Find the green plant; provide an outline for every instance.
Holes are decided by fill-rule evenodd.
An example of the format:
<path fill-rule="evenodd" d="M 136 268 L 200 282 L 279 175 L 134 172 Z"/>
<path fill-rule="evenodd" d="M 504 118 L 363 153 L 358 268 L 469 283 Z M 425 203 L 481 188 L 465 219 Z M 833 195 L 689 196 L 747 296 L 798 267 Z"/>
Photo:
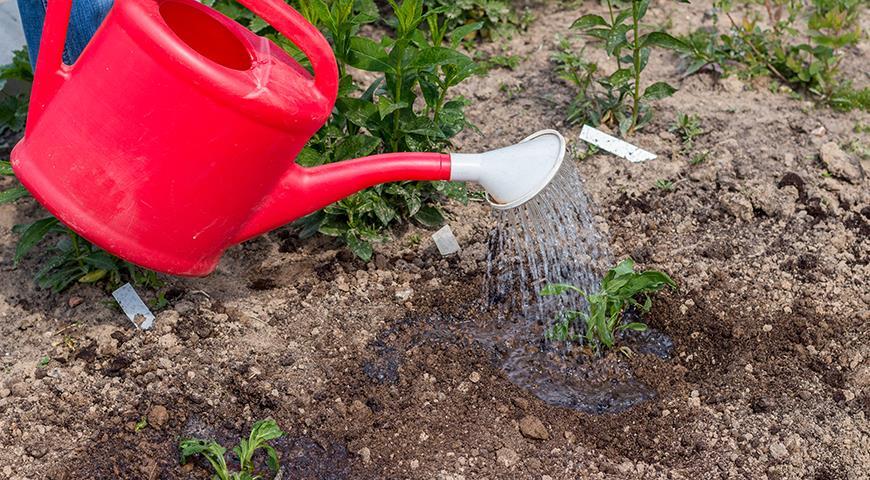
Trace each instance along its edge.
<path fill-rule="evenodd" d="M 685 149 L 691 149 L 695 138 L 703 134 L 704 132 L 701 126 L 700 119 L 697 115 L 691 114 L 678 113 L 675 121 L 669 129 L 669 131 L 676 134 L 681 140 Z"/>
<path fill-rule="evenodd" d="M 664 191 L 672 191 L 675 189 L 675 185 L 673 181 L 666 179 L 660 179 L 655 182 L 654 186 L 658 189 Z"/>
<path fill-rule="evenodd" d="M 137 421 L 134 427 L 134 432 L 137 433 L 145 429 L 148 425 L 147 417 L 146 416 L 142 416 L 139 421 Z"/>
<path fill-rule="evenodd" d="M 769 0 L 764 3 L 769 28 L 763 28 L 758 15 L 752 11 L 738 22 L 731 14 L 731 0 L 719 0 L 714 4 L 727 18 L 730 28 L 728 33 L 720 35 L 713 29 L 706 28 L 695 31 L 682 39 L 689 48 L 685 55 L 689 62 L 684 74 L 692 74 L 706 66 L 713 65 L 727 74 L 736 70 L 739 75 L 746 77 L 768 74 L 795 89 L 811 95 L 839 110 L 870 109 L 870 92 L 866 87 L 859 90 L 853 88 L 850 81 L 841 79 L 839 75 L 843 48 L 857 44 L 862 35 L 858 20 L 863 4 L 858 0 L 813 0 L 809 6 L 794 0 Z M 807 19 L 804 28 L 798 28 L 795 22 L 802 17 Z M 793 41 L 801 36 L 801 31 L 808 31 L 805 42 Z"/>
<path fill-rule="evenodd" d="M 482 70 L 489 71 L 498 68 L 502 68 L 510 70 L 515 70 L 524 59 L 519 55 L 507 53 L 497 54 L 488 54 L 478 50 L 474 55 L 474 59 L 479 65 Z"/>
<path fill-rule="evenodd" d="M 622 11 L 614 0 L 606 0 L 609 14 L 607 18 L 594 14 L 586 14 L 576 20 L 571 27 L 578 30 L 587 37 L 602 43 L 606 54 L 614 60 L 616 69 L 610 75 L 597 77 L 598 67 L 582 60 L 582 55 L 574 57 L 565 56 L 565 44 L 559 45 L 563 51 L 556 54 L 556 62 L 569 60 L 560 69 L 568 80 L 576 85 L 579 91 L 572 107 L 574 114 L 571 120 L 597 124 L 602 123 L 617 127 L 623 136 L 631 133 L 647 124 L 653 116 L 648 102 L 668 97 L 677 90 L 666 82 L 656 82 L 642 89 L 642 73 L 648 63 L 651 49 L 657 47 L 679 51 L 688 51 L 688 47 L 681 41 L 662 31 L 648 29 L 642 22 L 647 12 L 650 0 L 633 0 Z M 687 4 L 688 0 L 677 0 Z"/>
<path fill-rule="evenodd" d="M 587 301 L 587 309 L 580 311 L 567 311 L 561 312 L 555 323 L 545 333 L 546 338 L 552 341 L 568 341 L 583 342 L 598 352 L 613 347 L 617 341 L 619 333 L 626 330 L 643 331 L 647 329 L 647 324 L 640 322 L 625 322 L 624 315 L 629 307 L 637 309 L 641 315 L 648 313 L 652 306 L 650 294 L 669 287 L 676 290 L 676 283 L 666 274 L 660 271 L 650 270 L 636 273 L 634 261 L 629 258 L 622 261 L 605 275 L 597 292 L 589 293 L 569 284 L 550 284 L 540 291 L 540 295 L 559 295 L 567 293 L 580 294 Z M 643 303 L 638 301 L 638 297 L 643 298 Z"/>
<path fill-rule="evenodd" d="M 44 368 L 50 363 L 51 359 L 49 356 L 44 356 L 39 359 L 39 360 L 37 364 L 37 368 Z"/>
<path fill-rule="evenodd" d="M 17 132 L 23 130 L 26 118 L 28 101 L 27 95 L 10 95 L 0 93 L 0 134 L 10 131 Z M 26 48 L 22 48 L 13 52 L 13 60 L 8 64 L 0 66 L 0 91 L 2 91 L 9 80 L 19 80 L 32 83 L 33 75 Z"/>
<path fill-rule="evenodd" d="M 373 4 L 365 1 L 335 0 L 329 4 L 319 0 L 306 0 L 303 11 L 311 21 L 322 28 L 333 45 L 341 76 L 339 96 L 332 117 L 302 151 L 297 160 L 301 165 L 310 166 L 378 153 L 404 151 L 439 151 L 450 147 L 453 136 L 471 126 L 464 116 L 465 99 L 448 95 L 451 89 L 479 71 L 474 61 L 457 50 L 460 41 L 481 24 L 470 24 L 451 30 L 447 20 L 435 10 L 424 13 L 422 0 L 390 1 L 395 17 L 395 36 L 385 35 L 379 42 L 356 34 L 360 25 L 374 21 L 377 16 L 368 14 Z M 373 253 L 372 241 L 384 241 L 391 226 L 412 219 L 430 228 L 442 224 L 445 218 L 440 204 L 447 198 L 467 202 L 467 194 L 462 184 L 451 182 L 397 182 L 373 187 L 335 203 L 297 222 L 302 238 L 318 233 L 341 238 L 359 258 L 368 261 Z M 354 95 L 358 87 L 348 72 L 349 67 L 381 74 L 358 96 Z"/>
<path fill-rule="evenodd" d="M 59 293 L 75 282 L 84 283 L 95 283 L 102 280 L 106 280 L 108 288 L 113 289 L 122 284 L 127 277 L 135 285 L 155 289 L 160 288 L 163 284 L 155 272 L 141 268 L 118 258 L 93 245 L 62 224 L 55 218 L 50 216 L 25 225 L 16 225 L 12 230 L 20 235 L 13 260 L 16 265 L 37 245 L 47 238 L 56 238 L 55 243 L 50 246 L 40 268 L 35 275 L 36 284 L 43 288 L 47 288 Z"/>
<path fill-rule="evenodd" d="M 240 443 L 232 449 L 239 463 L 239 472 L 231 472 L 227 465 L 225 457 L 226 449 L 218 443 L 212 440 L 208 441 L 194 438 L 182 440 L 179 445 L 181 453 L 181 464 L 186 463 L 191 456 L 202 455 L 211 465 L 215 472 L 212 478 L 214 480 L 257 480 L 265 477 L 256 473 L 253 461 L 253 456 L 256 451 L 261 449 L 265 452 L 268 465 L 272 472 L 276 472 L 280 469 L 277 452 L 268 442 L 282 437 L 284 433 L 271 418 L 256 422 L 253 426 L 248 439 L 241 439 Z"/>
<path fill-rule="evenodd" d="M 704 150 L 704 151 L 693 154 L 690 160 L 690 164 L 694 166 L 702 163 L 708 158 L 709 154 L 709 150 Z"/>
<path fill-rule="evenodd" d="M 481 27 L 465 34 L 462 40 L 503 38 L 508 37 L 519 31 L 526 30 L 533 19 L 532 15 L 528 9 L 518 12 L 509 0 L 424 0 L 423 4 L 427 10 L 440 12 L 445 18 L 449 29 L 455 29 L 469 24 L 480 23 Z"/>

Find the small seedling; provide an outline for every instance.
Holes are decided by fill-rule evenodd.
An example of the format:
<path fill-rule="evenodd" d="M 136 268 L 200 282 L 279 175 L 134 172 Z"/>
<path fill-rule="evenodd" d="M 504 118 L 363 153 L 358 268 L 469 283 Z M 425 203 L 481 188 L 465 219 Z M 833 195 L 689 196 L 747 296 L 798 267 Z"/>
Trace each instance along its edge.
<path fill-rule="evenodd" d="M 588 306 L 587 310 L 561 312 L 555 323 L 544 333 L 547 339 L 553 341 L 570 341 L 583 342 L 598 352 L 613 347 L 617 340 L 618 334 L 626 330 L 644 331 L 648 328 L 644 322 L 625 322 L 623 316 L 627 308 L 632 307 L 638 310 L 641 315 L 648 313 L 652 306 L 650 294 L 666 288 L 676 289 L 676 284 L 668 275 L 660 271 L 650 270 L 639 272 L 634 271 L 635 263 L 630 259 L 626 259 L 610 270 L 601 281 L 601 286 L 597 292 L 589 293 L 569 284 L 549 284 L 541 291 L 540 295 L 559 295 L 567 293 L 580 294 L 587 302 Z M 643 304 L 638 301 L 638 297 L 643 298 Z"/>
<path fill-rule="evenodd" d="M 475 60 L 478 61 L 482 69 L 487 71 L 499 68 L 504 68 L 509 70 L 513 70 L 517 68 L 522 60 L 521 56 L 514 54 L 508 54 L 486 55 L 482 53 L 475 53 Z"/>
<path fill-rule="evenodd" d="M 699 165 L 704 162 L 708 158 L 709 154 L 709 150 L 704 150 L 704 151 L 696 153 L 692 156 L 690 160 L 690 164 L 694 166 Z"/>
<path fill-rule="evenodd" d="M 142 416 L 139 421 L 137 421 L 134 428 L 134 432 L 137 433 L 147 428 L 148 425 L 147 416 Z"/>
<path fill-rule="evenodd" d="M 691 114 L 678 113 L 676 120 L 669 129 L 669 131 L 676 134 L 681 140 L 685 149 L 691 149 L 695 138 L 703 134 L 704 132 L 701 126 L 700 119 L 697 115 Z"/>
<path fill-rule="evenodd" d="M 266 478 L 254 471 L 253 455 L 258 450 L 263 450 L 266 455 L 267 464 L 273 473 L 279 471 L 279 462 L 277 452 L 268 442 L 282 437 L 285 433 L 280 430 L 274 420 L 268 419 L 256 422 L 253 426 L 248 439 L 242 439 L 238 445 L 232 449 L 239 463 L 239 472 L 231 472 L 227 465 L 225 457 L 226 449 L 218 443 L 212 440 L 190 439 L 182 440 L 179 446 L 181 453 L 181 464 L 187 463 L 190 457 L 201 454 L 211 465 L 215 473 L 211 479 L 216 480 L 258 480 Z"/>
<path fill-rule="evenodd" d="M 407 244 L 412 247 L 415 247 L 420 245 L 422 241 L 422 238 L 420 234 L 416 233 L 409 235 L 407 239 Z"/>
<path fill-rule="evenodd" d="M 37 366 L 39 368 L 44 368 L 50 363 L 51 359 L 49 356 L 44 356 L 39 359 Z"/>
<path fill-rule="evenodd" d="M 672 191 L 675 189 L 675 185 L 673 181 L 666 179 L 659 179 L 654 184 L 657 189 L 664 191 Z"/>

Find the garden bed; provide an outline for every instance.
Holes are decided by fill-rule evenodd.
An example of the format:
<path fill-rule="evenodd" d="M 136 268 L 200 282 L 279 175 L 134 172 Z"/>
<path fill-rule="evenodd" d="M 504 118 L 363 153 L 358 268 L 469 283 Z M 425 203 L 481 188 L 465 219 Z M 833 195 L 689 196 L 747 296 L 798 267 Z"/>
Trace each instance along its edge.
<path fill-rule="evenodd" d="M 191 434 L 233 444 L 257 420 L 272 416 L 289 435 L 276 444 L 287 478 L 500 478 L 784 478 L 859 479 L 870 470 L 870 194 L 867 162 L 862 176 L 848 176 L 822 163 L 819 154 L 826 143 L 868 145 L 866 112 L 841 113 L 769 90 L 766 78 L 748 82 L 704 73 L 680 79 L 673 53 L 653 51 L 648 81 L 665 80 L 680 88 L 673 97 L 657 102 L 654 121 L 631 139 L 660 158 L 637 165 L 601 153 L 576 162 L 609 233 L 613 254 L 670 273 L 681 289 L 659 296 L 647 322 L 674 342 L 670 358 L 640 353 L 629 359 L 614 359 L 655 395 L 623 412 L 600 415 L 550 405 L 510 382 L 500 368 L 500 351 L 480 339 L 473 325 L 488 324 L 479 307 L 491 221 L 485 204 L 450 205 L 451 224 L 464 250 L 456 257 L 441 259 L 424 229 L 399 231 L 395 242 L 379 247 L 368 265 L 326 238 L 299 241 L 288 226 L 232 249 L 211 277 L 172 280 L 172 306 L 159 314 L 152 332 L 136 332 L 100 289 L 80 284 L 60 295 L 36 288 L 31 279 L 37 260 L 11 264 L 16 240 L 11 226 L 40 217 L 34 200 L 0 207 L 0 362 L 0 477 L 12 479 L 209 478 L 203 463 L 179 464 L 178 439 Z M 529 31 L 509 41 L 510 51 L 525 58 L 515 70 L 494 70 L 457 88 L 474 101 L 466 112 L 482 133 L 463 132 L 457 147 L 475 151 L 510 144 L 539 129 L 557 126 L 575 148 L 580 127 L 561 125 L 572 91 L 554 74 L 550 56 L 572 19 L 599 6 L 589 2 L 580 7 L 537 6 Z M 656 3 L 647 20 L 683 33 L 701 25 L 708 5 Z M 679 112 L 697 115 L 706 133 L 695 140 L 695 149 L 710 151 L 704 162 L 693 166 L 668 128 Z M 863 86 L 868 44 L 865 38 L 844 60 L 844 70 Z M 673 190 L 655 187 L 661 179 L 673 181 Z"/>

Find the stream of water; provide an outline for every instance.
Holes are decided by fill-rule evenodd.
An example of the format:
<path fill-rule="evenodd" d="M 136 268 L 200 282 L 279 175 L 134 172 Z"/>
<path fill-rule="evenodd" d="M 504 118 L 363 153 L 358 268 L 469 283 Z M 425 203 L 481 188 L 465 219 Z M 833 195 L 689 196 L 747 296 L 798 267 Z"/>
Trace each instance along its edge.
<path fill-rule="evenodd" d="M 490 237 L 484 292 L 488 305 L 498 311 L 499 320 L 507 320 L 517 328 L 523 328 L 523 320 L 544 323 L 555 318 L 561 310 L 583 310 L 585 303 L 580 295 L 540 296 L 539 292 L 546 285 L 552 283 L 570 283 L 587 292 L 596 292 L 601 271 L 613 262 L 607 239 L 597 228 L 581 178 L 573 165 L 567 161 L 548 187 L 534 199 L 516 208 L 495 212 L 498 225 Z"/>
<path fill-rule="evenodd" d="M 589 198 L 585 193 L 583 182 L 572 162 L 565 162 L 557 176 L 545 190 L 534 199 L 515 209 L 495 212 L 497 225 L 490 238 L 484 289 L 484 299 L 491 325 L 478 332 L 478 337 L 490 343 L 502 355 L 504 372 L 512 382 L 529 390 L 548 403 L 591 412 L 619 411 L 651 397 L 652 392 L 635 380 L 623 365 L 603 362 L 578 362 L 570 351 L 580 346 L 546 342 L 544 333 L 563 310 L 585 310 L 585 302 L 580 295 L 540 296 L 540 289 L 549 283 L 570 283 L 587 292 L 596 292 L 601 275 L 614 263 L 607 238 L 596 225 Z"/>

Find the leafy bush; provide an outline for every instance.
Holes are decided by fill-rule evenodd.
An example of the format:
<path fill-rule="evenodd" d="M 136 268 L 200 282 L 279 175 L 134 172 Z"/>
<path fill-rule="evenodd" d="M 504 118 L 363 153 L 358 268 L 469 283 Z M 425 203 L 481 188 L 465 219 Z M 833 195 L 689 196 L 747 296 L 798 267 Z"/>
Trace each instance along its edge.
<path fill-rule="evenodd" d="M 624 137 L 647 124 L 653 118 L 648 102 L 671 96 L 677 89 L 664 82 L 656 82 L 641 90 L 642 74 L 647 65 L 652 47 L 657 47 L 685 52 L 689 48 L 681 41 L 662 31 L 642 32 L 646 29 L 642 22 L 649 6 L 650 0 L 632 0 L 627 8 L 620 10 L 616 1 L 607 0 L 608 18 L 593 14 L 585 14 L 571 25 L 589 39 L 600 42 L 608 56 L 614 60 L 616 69 L 609 75 L 599 75 L 598 65 L 583 60 L 582 53 L 574 55 L 568 41 L 562 42 L 554 59 L 559 65 L 561 76 L 578 88 L 578 92 L 569 109 L 569 120 L 597 125 L 604 124 L 616 127 Z M 678 0 L 684 3 L 688 0 Z"/>
<path fill-rule="evenodd" d="M 575 341 L 585 343 L 598 352 L 614 347 L 619 333 L 626 330 L 643 331 L 647 330 L 647 325 L 640 322 L 625 322 L 622 317 L 628 307 L 639 308 L 641 315 L 650 311 L 652 304 L 650 294 L 668 287 L 675 289 L 677 285 L 666 273 L 653 270 L 635 272 L 633 259 L 625 259 L 605 275 L 597 292 L 589 293 L 569 284 L 549 284 L 541 291 L 540 295 L 559 295 L 567 293 L 575 293 L 583 296 L 588 305 L 588 309 L 583 311 L 566 311 L 561 313 L 555 324 L 546 331 L 545 335 L 548 340 L 559 341 Z M 644 300 L 642 304 L 637 300 L 641 295 Z"/>
<path fill-rule="evenodd" d="M 731 0 L 718 0 L 715 5 L 727 18 L 730 28 L 727 34 L 720 34 L 708 28 L 698 30 L 683 38 L 689 49 L 685 56 L 689 60 L 685 74 L 692 74 L 705 67 L 714 66 L 727 74 L 735 71 L 742 76 L 771 75 L 781 82 L 822 100 L 838 110 L 870 110 L 869 89 L 855 90 L 849 81 L 839 78 L 843 48 L 857 44 L 862 34 L 857 20 L 863 5 L 859 0 L 812 0 L 809 11 L 804 11 L 803 3 L 784 0 L 776 0 L 765 4 L 769 28 L 762 28 L 758 14 L 752 12 L 738 22 L 731 14 Z M 806 18 L 805 30 L 809 32 L 808 41 L 796 44 L 792 39 L 801 37 L 795 21 L 802 17 Z"/>
<path fill-rule="evenodd" d="M 232 449 L 239 462 L 239 472 L 231 472 L 227 465 L 225 457 L 226 449 L 218 443 L 212 440 L 190 439 L 182 440 L 179 445 L 181 453 L 181 464 L 187 463 L 188 459 L 196 455 L 202 455 L 210 464 L 215 472 L 212 478 L 214 480 L 257 480 L 265 478 L 254 471 L 253 455 L 258 449 L 265 452 L 268 465 L 273 473 L 279 471 L 279 462 L 276 450 L 266 442 L 282 437 L 284 433 L 271 418 L 254 423 L 248 439 L 242 439 L 238 445 Z"/>
<path fill-rule="evenodd" d="M 390 1 L 396 20 L 395 37 L 384 35 L 379 42 L 356 34 L 361 25 L 377 19 L 376 9 L 370 1 L 335 0 L 329 5 L 320 0 L 311 0 L 303 11 L 312 21 L 323 29 L 334 48 L 341 76 L 339 96 L 332 117 L 301 152 L 297 161 L 300 165 L 311 166 L 379 153 L 405 151 L 441 151 L 450 146 L 452 138 L 465 128 L 472 127 L 463 114 L 467 101 L 461 97 L 451 98 L 448 91 L 479 71 L 475 62 L 457 50 L 459 42 L 470 32 L 481 27 L 478 23 L 451 30 L 443 16 L 433 12 L 424 15 L 422 0 L 406 0 L 400 4 Z M 343 239 L 359 259 L 370 260 L 372 253 L 371 241 L 383 241 L 390 226 L 412 219 L 426 226 L 439 226 L 445 219 L 440 204 L 446 198 L 467 202 L 467 194 L 462 184 L 443 182 L 398 182 L 373 187 L 334 204 L 299 221 L 303 238 L 317 232 Z M 359 96 L 354 96 L 359 87 L 348 71 L 350 67 L 380 74 Z"/>
<path fill-rule="evenodd" d="M 475 32 L 469 32 L 467 39 L 475 38 L 490 39 L 510 36 L 518 31 L 526 30 L 533 17 L 528 9 L 518 12 L 510 0 L 424 0 L 424 6 L 429 10 L 439 10 L 447 20 L 449 29 L 455 29 L 463 26 L 480 22 L 482 27 Z"/>
<path fill-rule="evenodd" d="M 27 112 L 28 99 L 27 95 L 9 95 L 0 93 L 0 134 L 8 132 L 20 132 L 24 128 Z M 21 80 L 27 82 L 32 82 L 33 74 L 30 64 L 27 50 L 23 48 L 13 52 L 12 62 L 6 65 L 0 66 L 0 92 L 4 88 L 8 80 Z"/>

